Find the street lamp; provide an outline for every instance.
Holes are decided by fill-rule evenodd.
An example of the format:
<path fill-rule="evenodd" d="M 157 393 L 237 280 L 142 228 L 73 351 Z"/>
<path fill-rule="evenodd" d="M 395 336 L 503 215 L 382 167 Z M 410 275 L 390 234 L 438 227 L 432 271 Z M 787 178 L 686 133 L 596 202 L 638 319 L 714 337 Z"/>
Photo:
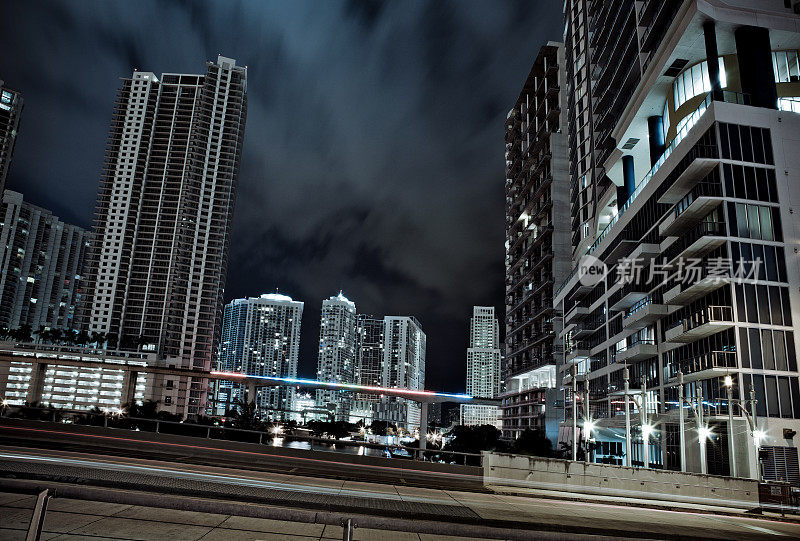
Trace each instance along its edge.
<path fill-rule="evenodd" d="M 680 370 L 677 375 L 678 379 L 679 413 L 679 427 L 681 458 L 681 470 L 686 471 L 685 439 L 684 432 L 684 421 L 683 406 L 685 401 L 691 409 L 697 422 L 698 440 L 700 448 L 700 456 L 701 474 L 707 474 L 706 441 L 711 434 L 711 430 L 703 423 L 703 402 L 702 385 L 697 386 L 698 397 L 697 400 L 697 407 L 691 402 L 684 398 L 683 390 L 684 382 L 684 374 Z"/>
<path fill-rule="evenodd" d="M 629 384 L 629 371 L 626 365 L 623 371 L 625 406 L 626 446 L 626 466 L 631 466 L 631 434 L 630 421 L 629 400 L 633 400 L 639 411 L 642 434 L 643 446 L 643 466 L 649 469 L 649 437 L 653 430 L 653 426 L 649 424 L 647 417 L 647 393 L 646 384 L 643 377 L 640 400 L 630 395 Z"/>
<path fill-rule="evenodd" d="M 733 378 L 729 375 L 724 376 L 724 383 L 727 393 L 729 415 L 728 424 L 728 443 L 730 459 L 730 470 L 732 478 L 737 476 L 736 468 L 735 449 L 733 439 L 734 435 L 733 428 Z"/>

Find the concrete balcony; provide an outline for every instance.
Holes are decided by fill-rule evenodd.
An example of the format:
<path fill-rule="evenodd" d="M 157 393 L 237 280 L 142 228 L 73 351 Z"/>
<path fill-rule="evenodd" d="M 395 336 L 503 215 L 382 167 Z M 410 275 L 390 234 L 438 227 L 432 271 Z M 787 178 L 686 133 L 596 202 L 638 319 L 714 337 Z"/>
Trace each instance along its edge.
<path fill-rule="evenodd" d="M 665 304 L 676 306 L 684 306 L 701 297 L 723 286 L 730 284 L 730 277 L 706 277 L 691 284 L 678 284 L 663 294 L 663 299 Z"/>
<path fill-rule="evenodd" d="M 716 153 L 716 148 L 712 146 L 706 150 L 705 147 L 697 147 L 693 151 L 696 157 L 680 175 L 675 181 L 663 194 L 658 200 L 659 203 L 669 204 L 673 204 L 679 201 L 699 182 L 706 177 L 711 170 L 718 166 L 720 162 L 718 158 L 711 157 Z"/>
<path fill-rule="evenodd" d="M 715 377 L 723 376 L 732 372 L 738 370 L 738 366 L 736 352 L 732 351 L 710 351 L 685 359 L 681 359 L 671 363 L 666 368 L 665 377 L 669 380 L 677 379 L 679 371 L 683 373 L 685 382 L 695 381 Z"/>
<path fill-rule="evenodd" d="M 638 308 L 634 307 L 633 311 L 630 311 L 623 317 L 622 324 L 623 329 L 639 329 L 648 326 L 668 314 L 669 307 L 663 304 L 656 304 L 650 303 Z"/>
<path fill-rule="evenodd" d="M 614 302 L 609 309 L 615 311 L 627 310 L 648 296 L 646 290 L 653 287 L 645 284 L 629 283 L 623 285 L 620 294 L 619 299 Z"/>
<path fill-rule="evenodd" d="M 565 320 L 567 322 L 575 322 L 582 319 L 590 313 L 588 308 L 583 306 L 575 305 L 566 313 Z"/>
<path fill-rule="evenodd" d="M 680 237 L 676 242 L 681 243 L 682 248 L 678 249 L 676 254 L 670 259 L 669 264 L 674 266 L 680 259 L 700 258 L 721 245 L 726 241 L 725 222 L 702 222 L 693 227 L 691 234 L 685 237 Z M 665 251 L 674 244 L 669 238 L 661 244 L 662 251 Z M 694 238 L 691 242 L 684 240 Z"/>
<path fill-rule="evenodd" d="M 578 343 L 573 349 L 567 351 L 565 357 L 565 362 L 568 364 L 574 364 L 583 360 L 589 359 L 590 351 L 587 345 L 582 344 Z"/>
<path fill-rule="evenodd" d="M 616 362 L 621 363 L 629 361 L 637 361 L 642 360 L 656 356 L 658 353 L 658 348 L 654 341 L 642 339 L 616 352 Z"/>
<path fill-rule="evenodd" d="M 665 332 L 665 341 L 680 344 L 690 343 L 724 330 L 733 327 L 732 307 L 728 306 L 710 306 L 686 318 L 679 323 Z"/>
<path fill-rule="evenodd" d="M 629 254 L 629 259 L 635 260 L 639 263 L 649 263 L 652 259 L 661 255 L 660 245 L 655 243 L 641 243 Z"/>
<path fill-rule="evenodd" d="M 718 196 L 702 196 L 695 199 L 684 209 L 679 212 L 677 208 L 666 217 L 659 226 L 659 235 L 662 237 L 677 236 L 689 229 L 707 215 L 722 202 L 722 198 Z"/>

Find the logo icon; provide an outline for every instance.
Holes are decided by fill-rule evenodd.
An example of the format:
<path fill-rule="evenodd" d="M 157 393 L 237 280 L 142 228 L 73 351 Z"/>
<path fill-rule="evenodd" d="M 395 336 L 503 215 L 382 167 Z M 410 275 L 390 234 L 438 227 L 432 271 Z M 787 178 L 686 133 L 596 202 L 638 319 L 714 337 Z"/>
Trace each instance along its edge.
<path fill-rule="evenodd" d="M 590 287 L 596 285 L 606 278 L 608 271 L 607 266 L 599 259 L 590 255 L 583 255 L 578 263 L 578 268 L 577 272 L 580 283 L 585 286 Z"/>

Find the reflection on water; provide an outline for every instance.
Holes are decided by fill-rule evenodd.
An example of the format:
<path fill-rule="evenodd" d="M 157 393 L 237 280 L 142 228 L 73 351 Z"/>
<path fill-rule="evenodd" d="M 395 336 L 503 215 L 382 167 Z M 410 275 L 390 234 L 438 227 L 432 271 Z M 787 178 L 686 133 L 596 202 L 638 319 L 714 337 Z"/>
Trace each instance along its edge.
<path fill-rule="evenodd" d="M 357 444 L 351 445 L 338 445 L 315 441 L 313 444 L 313 450 L 318 450 L 360 455 L 361 456 L 383 456 L 385 452 L 381 449 L 368 448 Z M 312 449 L 311 443 L 307 441 L 295 440 L 286 441 L 285 437 L 275 437 L 272 441 L 272 446 L 308 450 Z"/>

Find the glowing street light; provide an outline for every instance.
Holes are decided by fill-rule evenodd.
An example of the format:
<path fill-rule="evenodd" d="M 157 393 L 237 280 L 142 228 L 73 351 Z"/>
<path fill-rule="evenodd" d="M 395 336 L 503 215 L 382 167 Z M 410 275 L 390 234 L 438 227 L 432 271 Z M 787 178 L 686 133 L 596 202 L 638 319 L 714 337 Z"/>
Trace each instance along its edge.
<path fill-rule="evenodd" d="M 644 438 L 648 438 L 654 433 L 655 429 L 654 425 L 648 424 L 644 424 L 642 427 L 642 431 Z"/>
<path fill-rule="evenodd" d="M 698 434 L 701 441 L 704 441 L 710 438 L 713 433 L 713 430 L 707 426 L 701 426 L 699 427 L 698 428 Z"/>
<path fill-rule="evenodd" d="M 596 423 L 594 421 L 590 420 L 586 420 L 584 423 L 584 427 L 586 434 L 586 438 L 588 439 L 591 435 L 592 431 L 594 431 L 596 427 Z"/>
<path fill-rule="evenodd" d="M 761 441 L 765 439 L 766 439 L 766 432 L 757 429 L 753 431 L 753 438 L 757 447 L 759 446 Z"/>

